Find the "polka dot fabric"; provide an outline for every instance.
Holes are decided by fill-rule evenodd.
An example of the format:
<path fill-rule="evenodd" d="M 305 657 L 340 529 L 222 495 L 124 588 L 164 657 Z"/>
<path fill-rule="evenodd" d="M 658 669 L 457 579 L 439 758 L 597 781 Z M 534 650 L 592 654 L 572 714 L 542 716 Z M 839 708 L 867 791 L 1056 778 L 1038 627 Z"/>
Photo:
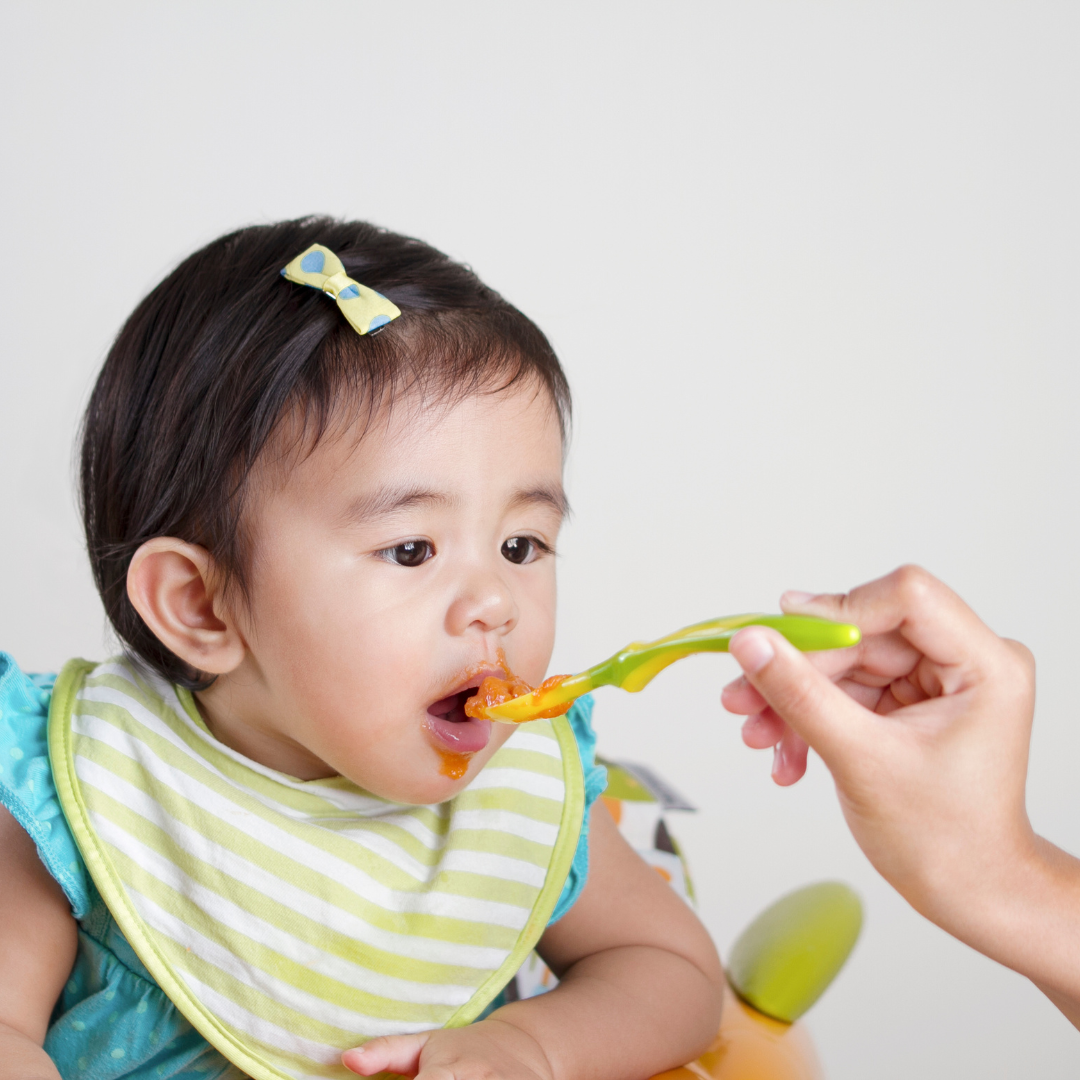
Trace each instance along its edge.
<path fill-rule="evenodd" d="M 295 258 L 280 273 L 289 281 L 323 291 L 334 300 L 347 320 L 360 335 L 371 333 L 386 325 L 401 314 L 400 310 L 384 296 L 348 277 L 340 260 L 330 249 L 316 244 Z"/>
<path fill-rule="evenodd" d="M 81 856 L 64 818 L 56 795 L 48 753 L 45 724 L 54 676 L 29 676 L 23 673 L 8 654 L 0 652 L 0 801 L 13 815 L 35 842 L 41 859 L 67 895 L 76 918 L 82 917 L 89 909 L 88 877 Z"/>
<path fill-rule="evenodd" d="M 151 979 L 119 933 L 103 902 L 94 894 L 90 914 L 80 927 L 78 952 L 74 968 L 60 998 L 44 1047 L 65 1080 L 119 1080 L 126 1077 L 141 1080 L 239 1080 L 242 1074 L 204 1040 Z"/>

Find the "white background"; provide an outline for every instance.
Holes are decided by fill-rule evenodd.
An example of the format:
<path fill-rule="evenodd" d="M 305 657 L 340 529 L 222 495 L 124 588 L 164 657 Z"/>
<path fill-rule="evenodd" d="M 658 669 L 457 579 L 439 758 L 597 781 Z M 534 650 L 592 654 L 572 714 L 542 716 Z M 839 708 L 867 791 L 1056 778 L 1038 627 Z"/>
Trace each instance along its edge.
<path fill-rule="evenodd" d="M 1028 642 L 1041 664 L 1029 805 L 1037 829 L 1080 851 L 1080 720 L 1072 691 L 1080 588 L 1077 483 L 1079 9 L 1068 3 L 740 4 L 260 3 L 6 3 L 1 28 L 3 235 L 0 344 L 0 639 L 27 670 L 53 669 L 71 655 L 103 656 L 103 618 L 84 558 L 71 480 L 74 426 L 110 339 L 138 299 L 186 253 L 231 227 L 317 211 L 362 217 L 423 238 L 469 263 L 548 331 L 569 372 L 578 408 L 568 481 L 576 513 L 563 541 L 560 635 L 553 670 L 580 669 L 628 642 L 722 613 L 773 608 L 782 588 L 840 589 L 913 559 L 945 577 L 999 630 Z M 831 876 L 854 883 L 868 906 L 865 934 L 848 968 L 807 1018 L 831 1078 L 1074 1077 L 1080 1073 L 1080 1037 L 1033 988 L 929 926 L 883 885 L 848 837 L 821 762 L 791 791 L 770 784 L 768 756 L 747 751 L 717 698 L 731 661 L 709 656 L 673 668 L 637 698 L 607 690 L 597 712 L 603 749 L 654 764 L 702 808 L 679 824 L 695 868 L 704 917 L 723 949 L 762 906 L 793 886 Z"/>

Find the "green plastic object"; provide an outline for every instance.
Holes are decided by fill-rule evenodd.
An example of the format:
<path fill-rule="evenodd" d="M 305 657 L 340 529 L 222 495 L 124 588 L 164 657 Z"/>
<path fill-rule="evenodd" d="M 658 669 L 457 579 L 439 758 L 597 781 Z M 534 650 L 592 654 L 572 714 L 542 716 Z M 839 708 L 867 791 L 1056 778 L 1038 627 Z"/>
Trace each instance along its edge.
<path fill-rule="evenodd" d="M 597 755 L 597 763 L 603 766 L 607 772 L 607 785 L 603 793 L 611 798 L 626 802 L 657 802 L 656 797 L 634 776 L 616 763 L 601 759 Z"/>
<path fill-rule="evenodd" d="M 801 651 L 812 651 L 849 647 L 860 642 L 859 627 L 808 616 L 746 614 L 715 619 L 692 625 L 650 643 L 635 642 L 601 663 L 579 674 L 549 681 L 535 691 L 486 708 L 483 715 L 492 720 L 520 722 L 536 719 L 601 686 L 614 685 L 630 692 L 640 691 L 663 669 L 678 660 L 695 653 L 728 651 L 730 639 L 740 630 L 753 624 L 774 628 Z"/>
<path fill-rule="evenodd" d="M 759 1012 L 790 1024 L 803 1015 L 819 998 L 844 965 L 855 944 L 862 926 L 862 904 L 852 888 L 840 882 L 821 882 L 787 894 L 761 913 L 743 932 L 733 946 L 727 965 L 728 982 L 740 997 Z"/>

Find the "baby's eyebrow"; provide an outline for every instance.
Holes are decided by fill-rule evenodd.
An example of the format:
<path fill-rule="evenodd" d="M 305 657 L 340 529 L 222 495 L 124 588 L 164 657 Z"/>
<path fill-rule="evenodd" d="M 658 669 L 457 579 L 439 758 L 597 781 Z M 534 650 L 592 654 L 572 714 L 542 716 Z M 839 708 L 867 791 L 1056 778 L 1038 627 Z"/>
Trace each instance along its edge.
<path fill-rule="evenodd" d="M 346 521 L 352 523 L 367 521 L 417 506 L 438 506 L 452 508 L 461 501 L 448 493 L 418 488 L 385 488 L 380 488 L 369 494 L 359 497 L 351 502 L 344 515 Z"/>
<path fill-rule="evenodd" d="M 384 487 L 352 500 L 343 515 L 344 522 L 351 524 L 366 522 L 418 506 L 432 506 L 452 509 L 461 505 L 461 498 L 446 492 L 416 487 Z M 537 487 L 517 490 L 509 500 L 508 509 L 517 509 L 532 505 L 550 506 L 562 519 L 570 513 L 569 504 L 561 485 L 541 485 Z"/>
<path fill-rule="evenodd" d="M 565 518 L 570 512 L 569 502 L 561 485 L 542 485 L 535 488 L 518 490 L 510 500 L 510 508 L 515 509 L 526 506 L 539 504 L 548 506 L 555 510 L 561 518 Z"/>

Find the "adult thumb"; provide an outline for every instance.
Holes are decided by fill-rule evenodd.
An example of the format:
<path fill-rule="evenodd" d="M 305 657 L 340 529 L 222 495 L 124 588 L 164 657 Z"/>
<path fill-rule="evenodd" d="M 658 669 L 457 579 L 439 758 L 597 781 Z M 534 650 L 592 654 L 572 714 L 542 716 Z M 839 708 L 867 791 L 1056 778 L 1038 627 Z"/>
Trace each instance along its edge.
<path fill-rule="evenodd" d="M 849 697 L 811 664 L 807 658 L 773 629 L 762 627 L 751 627 L 741 631 L 730 640 L 730 652 L 739 664 L 748 680 L 778 715 L 819 754 L 834 774 L 852 754 L 858 752 L 860 739 L 865 737 L 867 711 Z"/>

